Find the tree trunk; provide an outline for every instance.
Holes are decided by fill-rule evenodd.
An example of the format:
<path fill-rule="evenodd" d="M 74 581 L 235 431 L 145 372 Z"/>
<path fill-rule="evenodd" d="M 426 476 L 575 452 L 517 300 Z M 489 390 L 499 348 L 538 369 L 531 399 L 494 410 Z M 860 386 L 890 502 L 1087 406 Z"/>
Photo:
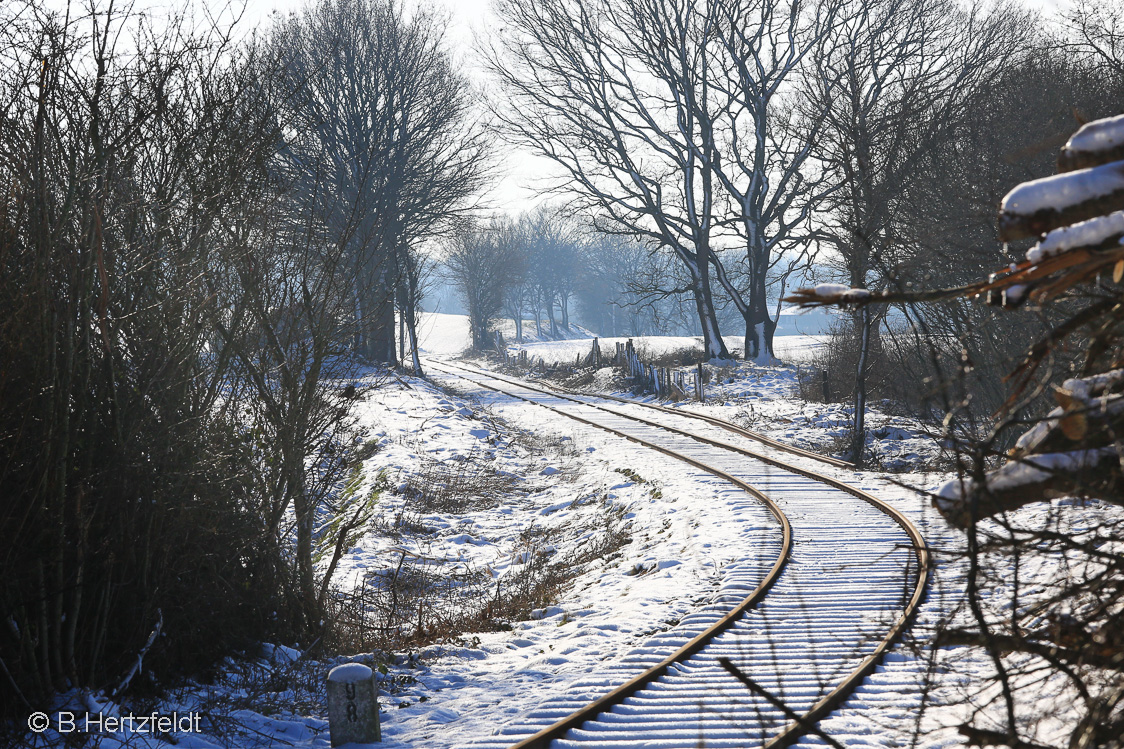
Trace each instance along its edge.
<path fill-rule="evenodd" d="M 773 342 L 777 322 L 769 318 L 766 312 L 764 316 L 751 314 L 745 318 L 746 331 L 743 358 L 748 361 L 756 361 L 760 363 L 769 363 L 775 360 Z"/>
<path fill-rule="evenodd" d="M 774 339 L 776 329 L 778 324 L 778 320 L 771 319 L 766 315 L 763 325 L 762 335 L 765 353 L 770 361 L 775 360 Z"/>
<path fill-rule="evenodd" d="M 306 612 L 310 615 L 316 610 L 317 596 L 313 560 L 313 535 L 314 511 L 306 491 L 304 476 L 304 453 L 297 443 L 300 438 L 301 431 L 298 427 L 287 435 L 288 446 L 283 449 L 285 454 L 283 458 L 287 464 L 285 468 L 286 478 L 282 479 L 288 486 L 288 493 L 291 499 L 294 513 L 296 536 L 296 565 L 299 594 Z"/>
<path fill-rule="evenodd" d="M 863 305 L 861 312 L 862 325 L 858 363 L 856 367 L 856 379 L 854 405 L 853 433 L 850 460 L 857 467 L 862 467 L 865 444 L 866 370 L 870 341 L 870 317 L 869 306 Z"/>
<path fill-rule="evenodd" d="M 753 315 L 750 313 L 743 316 L 745 327 L 745 333 L 743 353 L 743 359 L 747 361 L 751 361 L 756 359 L 759 353 L 760 341 L 756 326 L 753 320 Z"/>
<path fill-rule="evenodd" d="M 389 272 L 385 269 L 380 272 L 369 294 L 370 300 L 367 325 L 369 357 L 372 361 L 392 366 L 397 364 L 395 333 L 396 323 L 395 319 L 394 288 Z"/>
<path fill-rule="evenodd" d="M 406 315 L 406 327 L 409 341 L 413 371 L 416 376 L 422 377 L 424 374 L 420 362 L 420 355 L 417 336 L 415 315 L 412 306 L 408 308 Z M 403 359 L 406 357 L 403 352 Z"/>
<path fill-rule="evenodd" d="M 694 299 L 703 338 L 705 356 L 707 360 L 729 358 L 729 354 L 721 336 L 714 307 L 709 275 L 709 260 L 706 249 L 700 248 L 695 266 L 687 266 L 693 277 Z"/>
<path fill-rule="evenodd" d="M 406 354 L 407 350 L 406 346 L 405 315 L 401 309 L 398 315 L 397 325 L 398 329 L 398 345 L 399 361 L 404 362 L 406 358 Z"/>
<path fill-rule="evenodd" d="M 395 289 L 394 280 L 386 268 L 376 271 L 367 265 L 368 273 L 365 279 L 359 280 L 358 305 L 360 317 L 357 325 L 359 341 L 358 353 L 368 360 L 393 366 L 397 364 L 396 346 Z"/>

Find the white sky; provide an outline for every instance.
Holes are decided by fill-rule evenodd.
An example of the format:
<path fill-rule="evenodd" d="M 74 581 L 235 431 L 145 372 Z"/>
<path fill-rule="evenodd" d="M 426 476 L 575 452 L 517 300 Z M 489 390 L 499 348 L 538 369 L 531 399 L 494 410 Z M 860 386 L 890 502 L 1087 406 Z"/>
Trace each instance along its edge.
<path fill-rule="evenodd" d="M 486 202 L 500 212 L 513 213 L 526 210 L 542 200 L 535 182 L 552 172 L 552 164 L 547 160 L 511 146 L 504 145 L 499 148 L 501 173 L 497 182 L 485 197 Z M 489 0 L 421 0 L 447 9 L 450 14 L 450 46 L 456 55 L 462 58 L 470 77 L 480 80 L 484 75 L 474 60 L 471 51 L 474 35 L 486 34 L 492 18 Z M 310 0 L 230 0 L 236 4 L 246 2 L 246 10 L 243 22 L 247 28 L 267 22 L 272 13 L 286 13 L 302 6 Z M 1067 3 L 1067 0 L 1021 0 L 1023 4 L 1050 12 Z M 212 8 L 221 7 L 227 0 L 188 0 Z M 160 6 L 165 0 L 148 0 L 147 5 Z M 408 7 L 419 0 L 403 0 Z M 178 0 L 166 0 L 170 4 L 176 4 Z"/>
<path fill-rule="evenodd" d="M 536 179 L 553 167 L 549 161 L 522 150 L 505 145 L 498 148 L 500 173 L 495 184 L 485 197 L 485 202 L 499 212 L 514 213 L 526 210 L 541 201 L 540 192 L 535 186 Z M 450 15 L 450 47 L 458 57 L 462 58 L 471 78 L 480 80 L 483 76 L 471 53 L 475 34 L 485 34 L 491 17 L 490 0 L 425 0 L 436 6 L 447 9 Z M 303 6 L 309 0 L 231 0 L 235 3 L 247 3 L 242 25 L 248 28 L 267 22 L 273 13 L 287 13 Z M 220 8 L 225 0 L 195 0 L 197 4 Z M 416 4 L 418 0 L 404 0 L 407 7 Z M 148 0 L 154 6 L 162 0 Z"/>

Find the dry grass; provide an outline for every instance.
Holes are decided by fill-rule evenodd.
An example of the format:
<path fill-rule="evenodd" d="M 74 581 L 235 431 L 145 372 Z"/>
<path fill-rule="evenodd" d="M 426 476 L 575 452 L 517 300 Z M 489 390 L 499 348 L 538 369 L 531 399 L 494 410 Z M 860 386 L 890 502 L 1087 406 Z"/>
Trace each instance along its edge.
<path fill-rule="evenodd" d="M 491 465 L 483 464 L 471 454 L 464 459 L 452 463 L 434 460 L 427 461 L 420 470 L 409 475 L 400 491 L 410 509 L 428 513 L 434 512 L 460 514 L 493 506 L 503 497 L 513 492 L 520 480 L 509 474 L 497 472 Z"/>
<path fill-rule="evenodd" d="M 635 346 L 639 358 L 646 364 L 653 364 L 659 367 L 676 367 L 693 366 L 701 359 L 705 359 L 705 354 L 701 342 L 697 345 L 685 346 L 670 350 L 662 350 L 658 353 L 654 353 L 646 342 L 642 341 Z"/>
<path fill-rule="evenodd" d="M 327 634 L 332 648 L 344 652 L 396 651 L 411 650 L 433 643 L 455 641 L 466 633 L 510 629 L 512 622 L 529 619 L 532 611 L 561 601 L 572 582 L 595 560 L 610 558 L 631 539 L 628 524 L 623 518 L 623 509 L 608 504 L 581 525 L 572 524 L 549 528 L 531 526 L 521 533 L 510 551 L 511 565 L 507 573 L 494 582 L 491 570 L 476 568 L 460 560 L 420 556 L 404 549 L 395 549 L 391 565 L 368 574 L 358 588 L 349 592 L 336 591 L 329 603 L 331 624 Z M 558 546 L 570 547 L 566 552 L 555 551 Z"/>

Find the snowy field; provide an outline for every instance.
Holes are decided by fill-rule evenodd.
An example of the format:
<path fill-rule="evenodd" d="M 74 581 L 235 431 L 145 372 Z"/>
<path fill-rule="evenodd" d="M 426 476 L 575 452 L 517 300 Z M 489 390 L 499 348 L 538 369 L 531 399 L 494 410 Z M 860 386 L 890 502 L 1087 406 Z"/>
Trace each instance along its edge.
<path fill-rule="evenodd" d="M 418 322 L 419 347 L 424 355 L 457 355 L 471 347 L 471 334 L 467 316 L 455 314 L 422 312 L 419 316 Z M 571 325 L 566 337 L 572 340 L 549 343 L 584 345 L 588 351 L 589 341 L 594 335 L 580 326 Z M 504 318 L 496 322 L 495 329 L 503 335 L 506 341 L 515 341 L 515 327 L 512 320 Z M 525 320 L 524 325 L 524 340 L 532 345 L 539 340 L 536 334 L 536 326 L 532 320 Z M 512 350 L 518 347 L 512 345 Z"/>
<path fill-rule="evenodd" d="M 631 339 L 643 359 L 689 350 L 702 352 L 702 339 L 698 337 L 670 336 L 636 336 L 632 337 L 612 337 L 599 339 L 599 345 L 604 356 L 612 355 L 616 343 L 624 343 Z M 543 360 L 546 365 L 557 364 L 572 364 L 578 355 L 584 356 L 590 352 L 592 342 L 586 339 L 559 341 L 548 341 L 519 344 L 508 343 L 508 352 L 527 351 L 528 356 Z M 774 351 L 779 360 L 786 363 L 802 363 L 810 360 L 825 339 L 821 336 L 801 335 L 789 335 L 774 337 Z M 739 336 L 724 336 L 727 350 L 741 352 L 745 340 Z"/>
<path fill-rule="evenodd" d="M 553 364 L 572 363 L 578 354 L 585 355 L 590 351 L 592 334 L 576 325 L 571 327 L 571 339 L 556 341 L 535 341 L 533 321 L 525 321 L 524 336 L 528 343 L 514 344 L 514 324 L 505 318 L 498 325 L 498 329 L 504 336 L 511 353 L 526 349 L 529 356 L 544 359 L 547 365 Z M 442 313 L 421 313 L 418 323 L 419 348 L 427 355 L 458 355 L 472 346 L 467 316 Z M 825 339 L 820 335 L 778 335 L 774 340 L 775 353 L 783 363 L 800 363 L 808 361 Z M 701 349 L 701 338 L 677 336 L 632 336 L 635 345 L 647 354 L 656 356 L 685 349 Z M 612 353 L 616 342 L 625 343 L 630 337 L 600 338 L 599 343 L 604 354 Z M 738 336 L 724 336 L 728 350 L 743 350 L 744 338 Z"/>

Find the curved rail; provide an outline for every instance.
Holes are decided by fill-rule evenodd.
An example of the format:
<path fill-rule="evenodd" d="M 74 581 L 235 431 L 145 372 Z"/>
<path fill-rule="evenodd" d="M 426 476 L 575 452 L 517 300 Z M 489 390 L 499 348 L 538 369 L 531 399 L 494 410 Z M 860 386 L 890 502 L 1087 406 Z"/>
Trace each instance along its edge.
<path fill-rule="evenodd" d="M 685 410 L 671 408 L 663 405 L 644 402 L 619 396 L 581 391 L 550 383 L 537 383 L 554 394 L 582 395 L 615 401 L 693 419 L 697 419 L 731 432 L 762 443 L 775 449 L 819 461 L 836 467 L 857 470 L 853 463 L 821 454 L 779 441 L 720 418 Z M 510 382 L 515 381 L 489 371 L 488 375 Z M 447 365 L 458 366 L 450 362 L 440 362 Z"/>
<path fill-rule="evenodd" d="M 788 746 L 836 708 L 875 668 L 912 619 L 924 596 L 930 574 L 930 553 L 920 532 L 901 512 L 871 494 L 826 475 L 781 461 L 732 444 L 656 422 L 500 375 L 451 363 L 429 360 L 428 365 L 467 380 L 452 369 L 490 378 L 554 397 L 566 400 L 674 433 L 716 447 L 736 452 L 774 466 L 827 484 L 863 500 L 891 518 L 910 538 L 919 568 L 913 592 L 901 614 L 871 653 L 865 658 L 830 692 L 765 743 L 766 749 Z M 669 449 L 502 389 L 473 380 L 468 380 L 480 386 L 545 408 L 577 421 L 618 435 L 695 466 L 732 483 L 765 502 L 771 513 L 783 523 L 785 538 L 782 553 L 762 583 L 732 611 L 663 661 L 588 705 L 515 745 L 510 749 L 529 749 L 549 746 L 550 742 L 615 705 L 664 673 L 674 663 L 695 653 L 763 597 L 779 575 L 791 549 L 791 529 L 787 519 L 776 503 L 748 484 L 720 470 Z M 671 409 L 661 409 L 677 416 L 687 415 Z"/>
<path fill-rule="evenodd" d="M 837 467 L 858 470 L 853 463 L 821 454 L 778 441 L 760 433 L 739 426 L 731 422 L 705 414 L 689 411 L 612 395 L 604 395 L 564 389 L 565 392 L 576 393 L 607 399 L 681 416 L 701 420 L 731 432 L 757 441 L 776 449 L 822 462 Z"/>

